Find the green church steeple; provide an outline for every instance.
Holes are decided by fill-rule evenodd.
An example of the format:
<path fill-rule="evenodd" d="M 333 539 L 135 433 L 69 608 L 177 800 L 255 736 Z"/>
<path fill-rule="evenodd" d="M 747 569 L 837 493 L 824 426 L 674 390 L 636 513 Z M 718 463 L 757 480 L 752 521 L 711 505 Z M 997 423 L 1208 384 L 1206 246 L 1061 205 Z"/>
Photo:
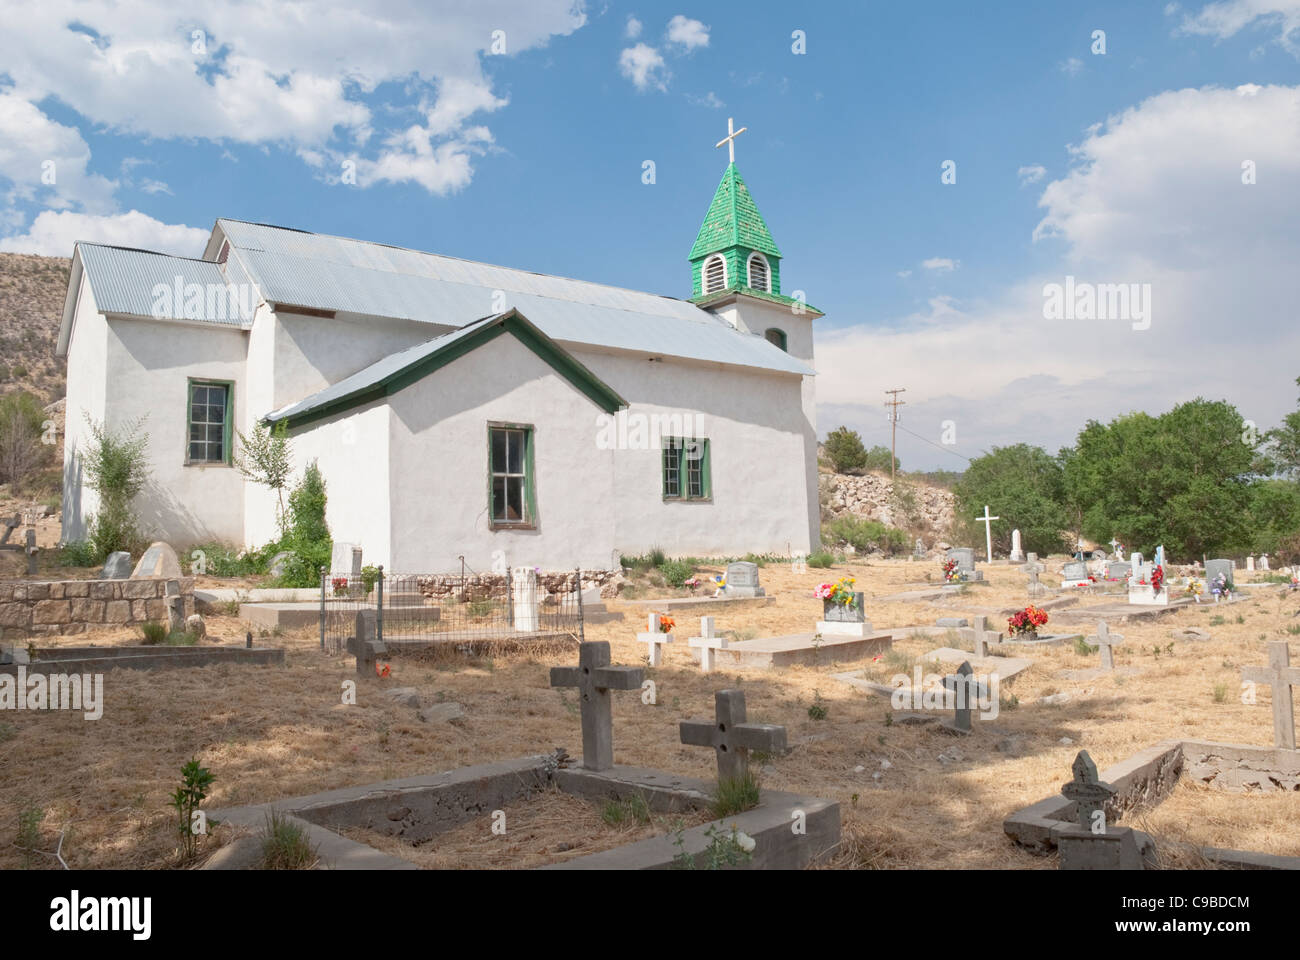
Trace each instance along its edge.
<path fill-rule="evenodd" d="M 780 296 L 780 252 L 742 177 L 733 162 L 726 167 L 688 258 L 692 265 L 693 283 L 693 300 L 711 297 L 723 291 L 741 291 Z"/>

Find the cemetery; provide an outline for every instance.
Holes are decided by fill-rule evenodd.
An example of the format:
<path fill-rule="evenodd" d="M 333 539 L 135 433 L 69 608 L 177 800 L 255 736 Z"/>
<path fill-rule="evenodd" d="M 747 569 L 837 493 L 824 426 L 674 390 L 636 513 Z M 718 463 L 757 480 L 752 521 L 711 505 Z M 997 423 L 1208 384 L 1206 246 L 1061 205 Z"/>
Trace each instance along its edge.
<path fill-rule="evenodd" d="M 183 604 L 207 593 L 204 644 L 142 648 L 139 624 L 107 624 L 13 641 L 0 674 L 47 665 L 69 672 L 97 672 L 112 660 L 139 667 L 105 674 L 105 713 L 90 732 L 104 766 L 94 796 L 79 791 L 74 770 L 19 775 L 0 790 L 19 804 L 37 802 L 50 828 L 75 816 L 80 826 L 69 854 L 84 866 L 166 867 L 177 863 L 161 787 L 195 754 L 217 778 L 205 806 L 222 824 L 202 843 L 197 866 L 255 868 L 268 812 L 298 825 L 315 852 L 313 864 L 338 868 L 673 868 L 732 856 L 731 866 L 1066 868 L 1118 859 L 1150 868 L 1291 867 L 1300 850 L 1296 820 L 1297 753 L 1285 733 L 1290 651 L 1281 650 L 1298 609 L 1296 592 L 1236 567 L 1233 595 L 1154 607 L 1057 586 L 1012 564 L 990 564 L 978 591 L 915 590 L 915 560 L 872 558 L 815 570 L 774 559 L 754 565 L 763 605 L 725 601 L 699 616 L 588 586 L 587 602 L 621 618 L 584 620 L 555 648 L 462 645 L 454 655 L 426 658 L 401 646 L 441 627 L 426 611 L 452 608 L 457 584 L 421 590 L 419 604 L 384 601 L 385 639 L 377 639 L 378 587 L 349 598 L 353 623 L 336 648 L 322 648 L 319 622 L 270 630 L 251 621 L 217 578 L 182 578 Z M 1069 833 L 1078 811 L 1060 791 L 1082 749 L 1122 799 L 1103 803 L 1114 828 L 1133 831 L 1103 849 Z M 0 715 L 1 750 L 14 759 L 55 751 L 86 761 L 81 718 L 24 711 Z M 530 633 L 541 626 L 546 596 L 574 578 L 528 569 L 491 629 Z M 743 747 L 759 790 L 759 804 L 719 817 L 715 810 L 721 776 Z M 1012 621 L 1029 606 L 1044 613 L 1033 640 L 1017 636 Z M 159 614 L 168 607 L 168 578 L 104 581 L 151 584 Z M 167 728 L 194 731 L 148 753 L 137 746 Z M 700 562 L 695 576 L 726 577 L 726 562 Z M 787 823 L 796 807 L 807 816 L 807 832 L 793 836 Z M 753 850 L 728 847 L 733 828 Z M 505 819 L 505 834 L 492 833 L 494 811 Z M 1242 703 L 1241 684 L 1254 684 L 1252 703 Z M 138 801 L 143 780 L 159 783 Z"/>

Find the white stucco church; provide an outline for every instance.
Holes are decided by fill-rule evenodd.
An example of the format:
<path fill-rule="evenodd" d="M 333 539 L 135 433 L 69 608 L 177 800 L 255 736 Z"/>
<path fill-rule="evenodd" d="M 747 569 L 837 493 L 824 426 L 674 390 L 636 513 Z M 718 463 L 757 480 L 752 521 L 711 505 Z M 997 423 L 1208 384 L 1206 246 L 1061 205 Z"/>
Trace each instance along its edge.
<path fill-rule="evenodd" d="M 692 249 L 693 297 L 679 299 L 276 226 L 219 219 L 200 260 L 84 242 L 75 247 L 58 348 L 67 363 L 63 539 L 81 540 L 97 503 L 82 474 L 88 418 L 116 430 L 143 416 L 153 479 L 137 504 L 149 532 L 180 547 L 213 539 L 255 547 L 276 537 L 275 497 L 234 468 L 238 434 L 262 423 L 286 423 L 298 471 L 315 459 L 327 481 L 329 522 L 334 539 L 362 545 L 367 561 L 410 573 L 456 570 L 460 555 L 478 571 L 502 562 L 554 569 L 609 569 L 620 552 L 707 556 L 806 552 L 818 543 L 818 513 L 812 324 L 822 313 L 781 291 L 780 253 L 733 162 L 726 169 Z"/>

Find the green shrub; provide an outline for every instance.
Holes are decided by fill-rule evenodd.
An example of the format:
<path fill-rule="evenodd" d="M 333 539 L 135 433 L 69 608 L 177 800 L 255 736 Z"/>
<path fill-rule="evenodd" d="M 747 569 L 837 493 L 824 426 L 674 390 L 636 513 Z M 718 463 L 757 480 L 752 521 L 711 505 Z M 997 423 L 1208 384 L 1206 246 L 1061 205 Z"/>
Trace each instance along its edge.
<path fill-rule="evenodd" d="M 674 588 L 681 588 L 686 580 L 694 574 L 694 568 L 691 564 L 678 560 L 664 560 L 657 567 L 667 583 Z"/>
<path fill-rule="evenodd" d="M 71 567 L 89 567 L 98 566 L 103 558 L 99 557 L 97 551 L 88 540 L 68 542 L 59 548 L 57 561 L 60 566 Z"/>
<path fill-rule="evenodd" d="M 890 527 L 871 519 L 852 516 L 840 516 L 824 526 L 823 539 L 835 542 L 847 543 L 859 552 L 878 550 L 888 555 L 892 555 L 907 550 L 909 543 L 909 535 L 904 531 Z"/>
<path fill-rule="evenodd" d="M 301 480 L 290 494 L 285 523 L 285 536 L 277 548 L 290 552 L 284 563 L 284 572 L 277 583 L 284 587 L 314 587 L 320 584 L 320 568 L 329 565 L 332 553 L 332 542 L 326 518 L 326 483 L 317 464 L 314 460 L 307 467 Z"/>
<path fill-rule="evenodd" d="M 858 433 L 843 426 L 829 432 L 824 443 L 825 452 L 836 472 L 845 473 L 865 467 L 867 460 L 867 452 Z"/>
<path fill-rule="evenodd" d="M 303 870 L 312 868 L 318 860 L 317 850 L 309 841 L 306 831 L 292 820 L 273 809 L 266 817 L 262 838 L 262 856 L 261 868 L 269 870 Z"/>
<path fill-rule="evenodd" d="M 651 816 L 648 804 L 643 796 L 637 794 L 625 799 L 612 799 L 606 802 L 602 810 L 602 820 L 609 826 L 619 826 L 625 823 L 632 823 L 645 824 L 650 822 Z"/>
<path fill-rule="evenodd" d="M 834 555 L 827 551 L 819 551 L 809 555 L 806 562 L 808 566 L 812 568 L 830 568 L 835 561 Z"/>
<path fill-rule="evenodd" d="M 99 510 L 88 522 L 88 539 L 101 563 L 111 552 L 122 550 L 139 553 L 145 544 L 133 506 L 134 499 L 143 489 L 149 477 L 147 450 L 148 438 L 141 434 L 143 418 L 133 421 L 117 431 L 112 431 L 87 417 L 91 438 L 85 448 L 83 459 L 86 484 L 99 494 Z"/>
<path fill-rule="evenodd" d="M 147 645 L 157 645 L 166 643 L 169 635 L 169 630 L 167 624 L 150 621 L 141 624 L 140 628 L 143 636 L 143 643 Z"/>
<path fill-rule="evenodd" d="M 742 776 L 729 778 L 720 778 L 712 806 L 713 815 L 719 819 L 741 813 L 757 806 L 759 802 L 760 788 L 758 780 L 751 771 Z"/>
<path fill-rule="evenodd" d="M 206 575 L 216 577 L 233 577 L 254 576 L 266 573 L 270 558 L 280 549 L 278 544 L 270 544 L 263 548 L 245 551 L 224 543 L 213 541 L 197 545 L 194 550 L 202 553 L 203 568 Z M 197 574 L 197 560 L 192 560 L 191 572 Z"/>

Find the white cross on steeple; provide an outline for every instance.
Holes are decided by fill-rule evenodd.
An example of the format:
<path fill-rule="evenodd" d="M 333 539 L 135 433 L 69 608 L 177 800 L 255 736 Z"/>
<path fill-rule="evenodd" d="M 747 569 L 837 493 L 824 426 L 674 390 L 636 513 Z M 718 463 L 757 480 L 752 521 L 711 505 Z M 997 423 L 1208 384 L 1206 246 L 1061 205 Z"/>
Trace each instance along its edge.
<path fill-rule="evenodd" d="M 734 146 L 735 138 L 748 129 L 744 126 L 738 130 L 734 130 L 734 125 L 733 118 L 728 118 L 728 136 L 716 144 L 714 148 L 719 148 L 727 143 L 729 150 L 729 162 L 733 164 L 735 159 L 734 150 Z"/>

